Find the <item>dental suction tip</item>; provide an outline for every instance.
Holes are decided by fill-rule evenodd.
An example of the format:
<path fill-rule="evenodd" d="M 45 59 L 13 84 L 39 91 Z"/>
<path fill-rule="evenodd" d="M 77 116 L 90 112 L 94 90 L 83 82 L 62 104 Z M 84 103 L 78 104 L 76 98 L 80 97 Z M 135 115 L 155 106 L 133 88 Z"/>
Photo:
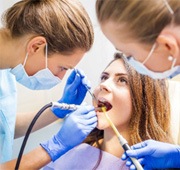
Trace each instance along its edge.
<path fill-rule="evenodd" d="M 109 111 L 112 107 L 113 106 L 107 103 L 103 104 L 99 104 L 98 107 L 95 108 L 95 111 L 101 112 L 105 112 Z"/>

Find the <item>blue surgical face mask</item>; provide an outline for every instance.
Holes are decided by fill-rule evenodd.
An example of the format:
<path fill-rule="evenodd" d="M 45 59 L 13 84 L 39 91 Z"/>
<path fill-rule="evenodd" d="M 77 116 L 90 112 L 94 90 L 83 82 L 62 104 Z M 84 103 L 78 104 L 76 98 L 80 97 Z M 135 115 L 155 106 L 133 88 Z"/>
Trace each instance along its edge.
<path fill-rule="evenodd" d="M 18 82 L 28 88 L 32 90 L 43 90 L 50 89 L 55 86 L 61 82 L 61 79 L 60 79 L 52 74 L 52 72 L 48 69 L 47 64 L 47 43 L 46 46 L 46 51 L 45 55 L 46 64 L 45 69 L 39 71 L 32 76 L 28 76 L 28 75 L 25 70 L 24 67 L 25 66 L 28 55 L 27 53 L 23 64 L 24 65 L 20 64 L 15 67 L 16 68 L 11 69 L 11 73 L 15 75 L 17 82 Z"/>
<path fill-rule="evenodd" d="M 135 70 L 141 74 L 150 76 L 150 77 L 154 79 L 158 79 L 171 78 L 179 74 L 180 72 L 180 66 L 178 66 L 174 67 L 175 63 L 176 63 L 176 59 L 175 58 L 173 59 L 172 57 L 172 62 L 171 69 L 167 70 L 163 72 L 155 72 L 150 70 L 144 65 L 150 57 L 154 51 L 156 44 L 154 44 L 152 48 L 147 57 L 142 63 L 136 60 L 132 57 L 128 57 L 127 60 L 128 58 L 128 63 L 135 68 Z"/>

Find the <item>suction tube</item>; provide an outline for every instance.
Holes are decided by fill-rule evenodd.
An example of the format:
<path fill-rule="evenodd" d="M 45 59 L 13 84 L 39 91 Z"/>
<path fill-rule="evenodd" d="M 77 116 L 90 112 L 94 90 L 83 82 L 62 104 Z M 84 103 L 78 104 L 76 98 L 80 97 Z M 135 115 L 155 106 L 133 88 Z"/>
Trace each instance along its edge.
<path fill-rule="evenodd" d="M 105 115 L 107 120 L 114 131 L 119 140 L 120 143 L 123 149 L 126 151 L 131 149 L 129 145 L 128 144 L 128 143 L 124 137 L 120 134 L 115 126 L 109 117 L 106 111 L 106 106 L 104 106 L 102 107 L 102 111 L 103 111 Z M 136 166 L 137 170 L 143 170 L 143 168 L 136 158 L 134 158 L 130 157 L 130 158 L 135 166 Z"/>

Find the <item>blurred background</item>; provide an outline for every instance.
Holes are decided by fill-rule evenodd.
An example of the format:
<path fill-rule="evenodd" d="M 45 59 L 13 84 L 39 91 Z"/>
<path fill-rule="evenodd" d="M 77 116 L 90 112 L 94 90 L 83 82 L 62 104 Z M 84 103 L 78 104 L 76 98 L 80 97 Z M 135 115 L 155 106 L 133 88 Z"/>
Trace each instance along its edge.
<path fill-rule="evenodd" d="M 108 63 L 113 57 L 113 55 L 116 50 L 107 39 L 103 35 L 97 22 L 95 11 L 95 0 L 80 0 L 89 14 L 93 24 L 95 35 L 95 39 L 94 44 L 92 48 L 84 57 L 82 61 L 78 64 L 76 68 L 80 68 L 84 70 L 85 73 L 91 82 L 92 91 L 97 84 L 99 80 L 99 76 L 100 74 Z M 46 104 L 52 101 L 57 101 L 61 97 L 66 80 L 71 71 L 68 71 L 61 84 L 57 86 L 50 90 L 44 91 L 32 91 L 17 83 L 18 91 L 18 112 L 27 112 L 27 114 L 33 112 L 37 112 Z M 180 99 L 180 85 L 179 80 L 180 80 L 179 76 L 171 80 L 169 88 L 171 101 L 172 111 L 172 127 L 173 135 L 175 142 L 180 144 L 180 107 L 179 103 Z M 26 145 L 25 152 L 31 151 L 34 147 L 38 146 L 40 142 L 50 138 L 59 129 L 62 121 L 58 121 L 36 132 L 32 133 Z M 14 3 L 19 0 L 0 0 L 0 15 L 9 7 Z M 17 157 L 23 138 L 19 138 L 14 140 L 14 145 L 13 158 Z M 88 93 L 85 99 L 85 103 L 91 104 L 91 98 Z M 1 27 L 3 25 L 0 23 Z"/>

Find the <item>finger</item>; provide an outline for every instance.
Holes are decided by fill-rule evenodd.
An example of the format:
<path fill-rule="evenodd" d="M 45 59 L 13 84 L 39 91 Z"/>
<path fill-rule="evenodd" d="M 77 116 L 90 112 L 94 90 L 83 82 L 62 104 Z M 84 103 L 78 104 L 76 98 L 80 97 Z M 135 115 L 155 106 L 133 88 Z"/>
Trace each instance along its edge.
<path fill-rule="evenodd" d="M 134 150 L 130 150 L 126 151 L 126 154 L 130 157 L 140 158 L 146 156 L 144 155 L 152 154 L 150 152 L 152 151 L 148 149 L 150 148 L 146 147 L 145 147 L 143 148 Z"/>
<path fill-rule="evenodd" d="M 139 149 L 144 147 L 147 146 L 147 142 L 145 141 L 140 143 L 139 143 L 132 146 L 131 148 L 134 149 Z"/>
<path fill-rule="evenodd" d="M 90 89 L 91 88 L 91 84 L 87 77 L 83 77 L 85 78 L 82 78 L 82 83 L 85 87 L 86 85 L 86 88 Z"/>
<path fill-rule="evenodd" d="M 130 166 L 129 167 L 133 164 L 131 158 L 130 160 L 129 156 L 126 162 L 126 166 Z"/>
<path fill-rule="evenodd" d="M 67 84 L 71 84 L 74 80 L 76 75 L 77 74 L 75 70 L 73 70 L 69 76 L 67 80 Z"/>
<path fill-rule="evenodd" d="M 79 123 L 86 125 L 90 125 L 96 122 L 97 122 L 97 117 L 95 116 L 93 117 L 92 117 L 88 119 L 83 117 L 82 119 L 82 117 L 78 118 L 77 118 Z"/>
<path fill-rule="evenodd" d="M 126 154 L 127 153 L 124 153 L 121 158 L 124 162 L 128 157 Z"/>
<path fill-rule="evenodd" d="M 72 91 L 76 91 L 79 87 L 79 86 L 81 83 L 81 79 L 80 75 L 76 74 L 74 79 L 71 83 L 71 87 L 70 90 Z"/>
<path fill-rule="evenodd" d="M 97 117 L 95 116 L 89 119 L 85 119 L 81 117 L 82 118 L 77 118 L 77 121 L 81 124 L 86 126 L 87 125 L 91 125 L 97 122 Z"/>
<path fill-rule="evenodd" d="M 145 165 L 145 159 L 143 158 L 142 158 L 138 159 L 138 160 L 141 165 Z"/>
<path fill-rule="evenodd" d="M 136 170 L 136 168 L 134 164 L 133 164 L 130 166 L 130 170 Z"/>
<path fill-rule="evenodd" d="M 79 85 L 78 85 L 78 89 L 77 89 L 78 90 L 78 94 L 79 96 L 82 96 L 82 94 L 85 96 L 86 93 L 88 88 L 89 89 L 89 87 L 83 84 L 82 84 L 82 82 L 79 83 Z M 80 80 L 81 81 L 81 80 Z"/>
<path fill-rule="evenodd" d="M 88 113 L 89 113 L 89 112 L 94 110 L 94 107 L 92 105 L 89 105 L 85 106 L 79 106 L 79 108 L 75 111 L 70 114 L 79 115 L 84 115 Z"/>
<path fill-rule="evenodd" d="M 82 79 L 82 83 L 85 87 L 86 85 L 86 88 L 90 89 L 91 88 L 91 84 L 84 72 L 84 71 L 80 69 L 76 69 L 77 73 L 79 74 Z"/>
<path fill-rule="evenodd" d="M 82 132 L 89 133 L 98 125 L 95 123 L 91 125 L 82 126 L 82 128 L 80 128 L 84 131 Z"/>
<path fill-rule="evenodd" d="M 87 125 L 91 125 L 91 126 L 96 127 L 97 125 L 97 117 L 94 117 L 92 118 L 87 121 Z M 95 125 L 96 126 L 94 126 L 94 125 Z"/>
<path fill-rule="evenodd" d="M 95 111 L 91 111 L 88 113 L 83 115 L 84 120 L 85 119 L 89 119 L 94 117 L 98 117 L 95 115 L 97 115 Z"/>
<path fill-rule="evenodd" d="M 78 126 L 78 129 L 85 130 L 87 131 L 93 129 L 98 125 L 96 124 L 98 123 L 94 122 L 90 124 L 87 123 L 90 123 L 86 120 L 84 120 L 84 122 L 80 120 L 77 120 L 76 122 L 76 126 Z"/>
<path fill-rule="evenodd" d="M 85 76 L 85 74 L 83 70 L 81 69 L 75 69 L 75 70 L 81 77 L 82 78 L 86 77 Z"/>

